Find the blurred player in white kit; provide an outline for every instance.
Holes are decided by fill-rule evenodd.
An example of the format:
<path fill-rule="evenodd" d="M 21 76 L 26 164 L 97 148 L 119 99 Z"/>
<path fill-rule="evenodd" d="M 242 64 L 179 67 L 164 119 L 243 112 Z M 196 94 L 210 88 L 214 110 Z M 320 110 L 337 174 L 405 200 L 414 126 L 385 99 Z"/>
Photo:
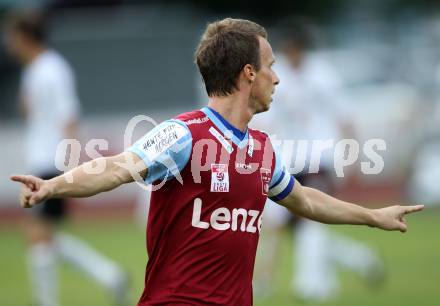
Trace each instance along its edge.
<path fill-rule="evenodd" d="M 256 126 L 273 135 L 280 140 L 294 140 L 293 160 L 288 160 L 289 166 L 300 172 L 294 176 L 302 183 L 330 194 L 334 193 L 334 148 L 324 150 L 319 161 L 312 157 L 311 150 L 313 140 L 326 140 L 333 139 L 334 143 L 343 138 L 343 130 L 349 128 L 349 115 L 344 103 L 339 75 L 326 60 L 308 52 L 313 44 L 313 27 L 305 20 L 289 20 L 282 28 L 282 39 L 281 53 L 277 54 L 274 69 L 281 80 L 275 92 L 274 101 L 269 112 L 256 116 Z M 291 284 L 291 288 L 299 299 L 307 301 L 323 301 L 332 297 L 337 293 L 338 285 L 337 268 L 342 267 L 353 271 L 370 281 L 380 281 L 383 277 L 382 263 L 374 251 L 362 243 L 329 231 L 326 225 L 305 219 L 295 219 L 294 238 L 295 251 L 294 258 L 294 274 Z M 270 293 L 270 286 L 277 256 L 276 252 L 281 230 L 290 221 L 290 212 L 268 199 L 264 211 L 264 224 L 258 252 L 255 285 L 256 295 L 265 295 Z M 307 151 L 298 148 L 297 140 L 307 140 Z"/>
<path fill-rule="evenodd" d="M 24 142 L 25 162 L 29 172 L 47 179 L 57 176 L 59 172 L 55 166 L 56 149 L 59 142 L 65 138 L 75 138 L 80 105 L 76 91 L 74 72 L 66 60 L 57 52 L 47 47 L 47 23 L 43 15 L 33 11 L 22 11 L 9 14 L 6 24 L 6 44 L 11 55 L 17 59 L 23 67 L 20 89 L 20 110 L 26 122 L 26 136 Z M 24 229 L 28 245 L 28 265 L 35 302 L 40 306 L 59 306 L 56 270 L 57 259 L 59 258 L 71 264 L 109 290 L 115 298 L 118 305 L 125 305 L 127 281 L 127 277 L 121 268 L 77 238 L 65 233 L 56 231 L 57 224 L 64 219 L 66 212 L 65 202 L 61 199 L 50 199 L 40 206 L 33 208 L 26 217 Z"/>

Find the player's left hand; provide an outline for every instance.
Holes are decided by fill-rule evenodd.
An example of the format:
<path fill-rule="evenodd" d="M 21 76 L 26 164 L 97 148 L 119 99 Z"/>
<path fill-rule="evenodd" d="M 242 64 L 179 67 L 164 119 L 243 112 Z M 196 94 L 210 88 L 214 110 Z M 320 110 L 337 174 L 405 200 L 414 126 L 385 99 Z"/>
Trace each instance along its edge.
<path fill-rule="evenodd" d="M 408 214 L 420 211 L 424 209 L 424 205 L 404 206 L 395 205 L 397 206 L 392 206 L 380 209 L 374 210 L 375 216 L 375 222 L 374 226 L 384 230 L 390 230 L 388 231 L 398 230 L 402 232 L 407 232 L 407 225 L 404 216 Z"/>

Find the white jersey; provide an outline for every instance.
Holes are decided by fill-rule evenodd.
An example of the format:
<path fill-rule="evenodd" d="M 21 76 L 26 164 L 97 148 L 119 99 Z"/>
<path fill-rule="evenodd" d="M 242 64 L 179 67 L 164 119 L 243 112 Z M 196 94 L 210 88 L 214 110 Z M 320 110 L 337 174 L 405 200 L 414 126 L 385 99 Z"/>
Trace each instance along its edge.
<path fill-rule="evenodd" d="M 79 103 L 75 88 L 75 83 L 74 74 L 70 66 L 64 58 L 56 52 L 51 50 L 47 50 L 41 54 L 32 62 L 27 66 L 23 72 L 21 83 L 21 95 L 25 102 L 28 110 L 25 144 L 26 160 L 29 170 L 35 173 L 52 172 L 55 168 L 55 163 L 56 149 L 58 144 L 64 137 L 64 129 L 69 122 L 77 118 L 79 111 Z"/>
<path fill-rule="evenodd" d="M 326 61 L 314 55 L 310 55 L 305 58 L 301 66 L 297 69 L 293 67 L 283 55 L 277 55 L 274 70 L 280 79 L 280 83 L 276 88 L 272 103 L 268 112 L 256 116 L 256 123 L 258 127 L 276 135 L 278 139 L 301 140 L 311 141 L 332 139 L 336 142 L 342 136 L 340 132 L 339 121 L 347 116 L 343 103 L 341 84 L 338 74 L 334 70 Z M 333 152 L 329 150 L 323 153 L 321 164 L 327 166 L 332 162 Z M 312 148 L 310 142 L 308 149 Z"/>

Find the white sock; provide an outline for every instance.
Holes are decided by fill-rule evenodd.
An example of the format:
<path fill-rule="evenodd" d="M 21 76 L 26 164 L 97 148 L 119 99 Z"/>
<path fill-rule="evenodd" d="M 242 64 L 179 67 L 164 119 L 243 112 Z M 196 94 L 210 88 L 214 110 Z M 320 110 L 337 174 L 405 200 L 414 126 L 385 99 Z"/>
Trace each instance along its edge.
<path fill-rule="evenodd" d="M 96 281 L 110 290 L 116 290 L 121 283 L 125 280 L 125 276 L 122 270 L 112 261 L 102 255 L 79 239 L 71 235 L 64 233 L 57 233 L 55 240 L 57 251 L 61 258 L 79 269 L 85 273 Z"/>
<path fill-rule="evenodd" d="M 376 265 L 381 265 L 381 260 L 369 246 L 363 243 L 342 235 L 332 233 L 329 238 L 331 242 L 332 247 L 330 250 L 333 261 L 340 266 L 353 271 L 365 278 L 368 274 L 369 270 L 373 268 Z"/>
<path fill-rule="evenodd" d="M 28 262 L 30 273 L 33 292 L 35 299 L 39 306 L 58 306 L 57 285 L 56 257 L 53 245 L 50 243 L 38 243 L 38 244 L 31 246 L 28 251 Z"/>
<path fill-rule="evenodd" d="M 333 248 L 329 243 L 328 237 L 329 235 L 328 230 L 325 225 L 312 221 L 302 219 L 295 229 L 295 236 L 294 273 L 294 278 L 291 286 L 302 299 L 313 301 L 323 301 L 331 298 L 337 294 L 339 285 L 334 265 L 330 259 L 328 253 L 329 248 Z"/>

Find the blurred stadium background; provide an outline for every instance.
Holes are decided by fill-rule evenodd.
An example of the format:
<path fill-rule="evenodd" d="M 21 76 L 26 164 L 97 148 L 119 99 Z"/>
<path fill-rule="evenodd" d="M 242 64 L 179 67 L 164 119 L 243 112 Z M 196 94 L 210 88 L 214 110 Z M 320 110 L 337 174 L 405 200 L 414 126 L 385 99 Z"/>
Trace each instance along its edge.
<path fill-rule="evenodd" d="M 193 61 L 193 52 L 206 23 L 225 16 L 251 18 L 266 26 L 275 49 L 277 45 L 277 27 L 282 20 L 293 15 L 308 16 L 318 25 L 320 36 L 317 52 L 331 61 L 343 77 L 344 87 L 354 114 L 356 139 L 384 138 L 387 143 L 384 171 L 379 175 L 360 175 L 360 162 L 350 167 L 349 175 L 338 182 L 338 194 L 341 198 L 377 206 L 398 202 L 419 202 L 432 204 L 424 213 L 410 218 L 410 233 L 404 235 L 347 227 L 334 227 L 334 229 L 368 242 L 381 252 L 387 264 L 388 280 L 382 288 L 368 289 L 350 275 L 342 275 L 342 289 L 339 297 L 326 305 L 439 305 L 440 267 L 439 210 L 435 208 L 440 199 L 440 2 L 433 0 L 363 0 L 293 1 L 273 0 L 269 2 L 245 1 L 219 1 L 53 0 L 0 0 L 0 20 L 11 9 L 30 6 L 48 9 L 51 19 L 50 44 L 65 56 L 75 69 L 82 108 L 80 130 L 82 149 L 90 138 L 108 139 L 109 147 L 102 155 L 109 155 L 123 150 L 123 134 L 126 124 L 134 115 L 145 114 L 159 121 L 203 104 L 198 95 L 200 80 Z M 22 214 L 17 202 L 18 186 L 8 181 L 8 175 L 27 171 L 22 162 L 25 153 L 22 149 L 24 128 L 17 111 L 17 96 L 19 68 L 8 56 L 2 45 L 0 52 L 0 306 L 30 306 L 30 290 L 26 273 L 24 243 L 19 227 Z M 133 185 L 85 200 L 72 200 L 70 207 L 73 217 L 64 227 L 77 234 L 120 262 L 132 274 L 134 302 L 139 295 L 143 282 L 144 265 L 146 260 L 144 230 L 133 220 L 140 191 Z M 62 305 L 109 305 L 104 291 L 72 270 L 61 267 Z M 286 231 L 285 243 L 279 264 L 274 295 L 257 301 L 256 305 L 300 305 L 288 289 L 290 265 L 290 233 Z M 141 134 L 151 127 L 143 126 L 136 133 Z"/>

